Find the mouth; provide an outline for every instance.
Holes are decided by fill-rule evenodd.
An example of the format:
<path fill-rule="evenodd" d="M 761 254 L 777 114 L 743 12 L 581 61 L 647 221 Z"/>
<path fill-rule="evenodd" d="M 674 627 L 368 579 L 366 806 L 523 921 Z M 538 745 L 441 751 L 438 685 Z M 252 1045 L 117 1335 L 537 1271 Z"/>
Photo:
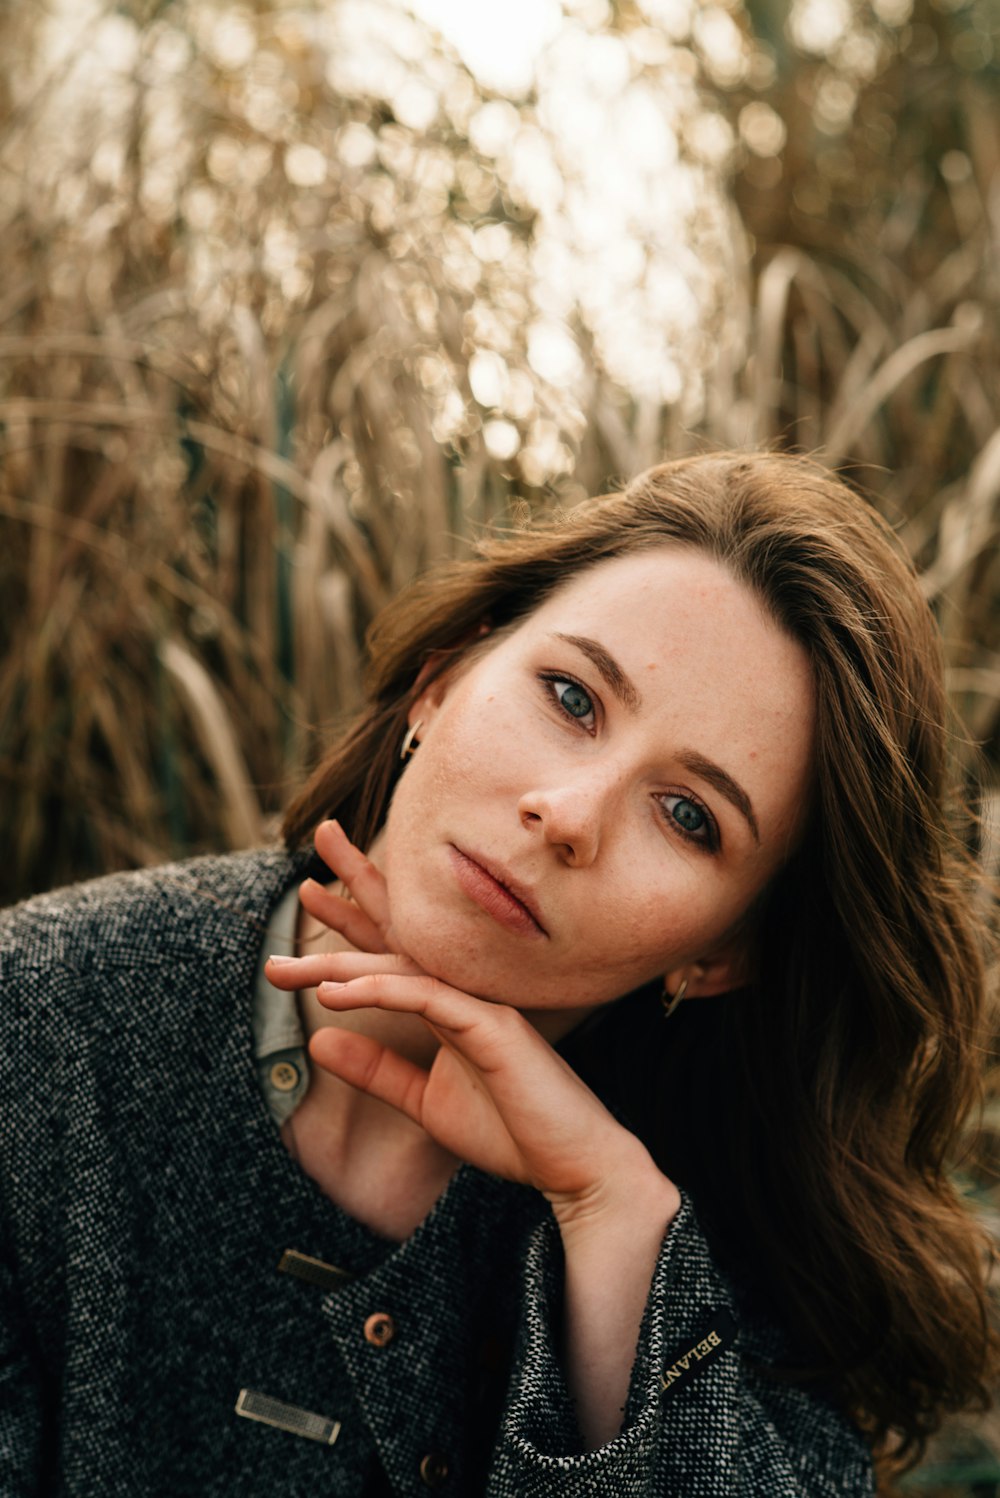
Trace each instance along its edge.
<path fill-rule="evenodd" d="M 513 880 L 501 866 L 476 854 L 467 853 L 453 844 L 447 849 L 456 878 L 466 895 L 501 924 L 518 934 L 534 937 L 547 937 L 548 933 L 541 921 L 537 907 L 530 892 Z"/>

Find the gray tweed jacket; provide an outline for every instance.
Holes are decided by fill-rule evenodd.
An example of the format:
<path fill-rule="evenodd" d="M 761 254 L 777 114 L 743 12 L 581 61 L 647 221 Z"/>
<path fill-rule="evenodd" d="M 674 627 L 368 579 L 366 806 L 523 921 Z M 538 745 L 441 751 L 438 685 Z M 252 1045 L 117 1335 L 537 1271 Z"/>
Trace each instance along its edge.
<path fill-rule="evenodd" d="M 0 1495 L 345 1498 L 441 1493 L 509 1498 L 658 1495 L 685 1498 L 860 1498 L 873 1492 L 870 1461 L 859 1435 L 826 1404 L 766 1375 L 781 1346 L 777 1333 L 746 1310 L 713 1264 L 688 1202 L 668 1232 L 652 1282 L 621 1433 L 602 1449 L 584 1453 L 555 1350 L 561 1270 L 559 1234 L 538 1195 L 464 1167 L 412 1238 L 392 1245 L 346 1216 L 299 1169 L 283 1147 L 260 1092 L 252 1056 L 249 995 L 267 916 L 306 861 L 266 851 L 209 858 L 108 878 L 40 897 L 0 915 Z"/>

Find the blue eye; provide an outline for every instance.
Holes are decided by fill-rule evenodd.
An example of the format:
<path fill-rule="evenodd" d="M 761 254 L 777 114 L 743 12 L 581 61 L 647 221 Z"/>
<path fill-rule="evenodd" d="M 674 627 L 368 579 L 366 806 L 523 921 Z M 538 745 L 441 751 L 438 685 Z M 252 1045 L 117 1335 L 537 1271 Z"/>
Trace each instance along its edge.
<path fill-rule="evenodd" d="M 706 824 L 706 818 L 704 812 L 693 802 L 685 798 L 677 798 L 670 814 L 685 832 L 695 833 L 701 830 Z"/>
<path fill-rule="evenodd" d="M 593 705 L 589 696 L 584 689 L 574 682 L 553 682 L 553 687 L 558 702 L 573 718 L 584 718 L 593 712 Z"/>
<path fill-rule="evenodd" d="M 681 836 L 693 843 L 714 852 L 718 850 L 719 844 L 718 831 L 713 819 L 703 806 L 689 797 L 678 794 L 667 794 L 659 797 L 666 815 Z"/>
<path fill-rule="evenodd" d="M 584 687 L 572 679 L 555 672 L 541 672 L 539 678 L 550 701 L 554 700 L 555 704 L 566 717 L 578 722 L 586 731 L 593 733 L 596 729 L 596 715 L 597 709 L 594 700 Z"/>

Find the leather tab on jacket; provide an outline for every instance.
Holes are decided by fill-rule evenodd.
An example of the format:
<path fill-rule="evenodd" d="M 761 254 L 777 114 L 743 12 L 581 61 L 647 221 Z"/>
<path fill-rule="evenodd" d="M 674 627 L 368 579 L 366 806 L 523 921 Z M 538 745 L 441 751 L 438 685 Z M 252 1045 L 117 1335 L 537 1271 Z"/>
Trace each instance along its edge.
<path fill-rule="evenodd" d="M 347 1271 L 316 1258 L 292 1249 L 286 1249 L 283 1253 L 278 1265 L 279 1272 L 287 1273 L 325 1290 L 334 1290 L 342 1288 L 355 1277 Z"/>
<path fill-rule="evenodd" d="M 336 1441 L 341 1429 L 341 1422 L 290 1404 L 261 1392 L 244 1388 L 240 1391 L 235 1407 L 236 1415 L 269 1425 L 296 1435 L 331 1445 Z"/>

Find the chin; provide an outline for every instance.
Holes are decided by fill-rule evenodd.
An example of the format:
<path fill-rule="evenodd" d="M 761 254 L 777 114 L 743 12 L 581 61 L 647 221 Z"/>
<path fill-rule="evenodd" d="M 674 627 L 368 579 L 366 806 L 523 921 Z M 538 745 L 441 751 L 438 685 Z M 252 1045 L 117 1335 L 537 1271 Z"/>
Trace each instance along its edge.
<path fill-rule="evenodd" d="M 429 974 L 457 988 L 484 998 L 498 998 L 495 981 L 491 986 L 489 979 L 497 970 L 497 959 L 491 956 L 480 932 L 469 929 L 469 923 L 446 918 L 428 909 L 425 902 L 419 900 L 411 909 L 404 900 L 399 908 L 393 905 L 393 932 L 399 948 Z"/>
<path fill-rule="evenodd" d="M 456 921 L 435 926 L 425 918 L 410 923 L 405 920 L 394 921 L 394 931 L 400 946 L 424 971 L 462 992 L 484 1000 L 526 1010 L 553 1010 L 604 1003 L 604 997 L 570 996 L 568 980 L 559 979 L 553 984 L 551 976 L 540 984 L 536 961 L 527 959 L 520 965 L 507 953 L 501 953 L 491 947 L 488 933 L 476 923 L 472 927 Z"/>
<path fill-rule="evenodd" d="M 533 999 L 532 1007 L 537 1007 L 540 1001 L 532 992 L 533 981 L 536 977 L 534 966 L 526 962 L 522 970 L 507 957 L 494 950 L 486 933 L 478 925 L 457 921 L 435 923 L 424 918 L 408 922 L 405 918 L 394 922 L 394 931 L 401 949 L 425 971 L 456 989 L 484 1000 L 522 1007 L 527 996 Z"/>

